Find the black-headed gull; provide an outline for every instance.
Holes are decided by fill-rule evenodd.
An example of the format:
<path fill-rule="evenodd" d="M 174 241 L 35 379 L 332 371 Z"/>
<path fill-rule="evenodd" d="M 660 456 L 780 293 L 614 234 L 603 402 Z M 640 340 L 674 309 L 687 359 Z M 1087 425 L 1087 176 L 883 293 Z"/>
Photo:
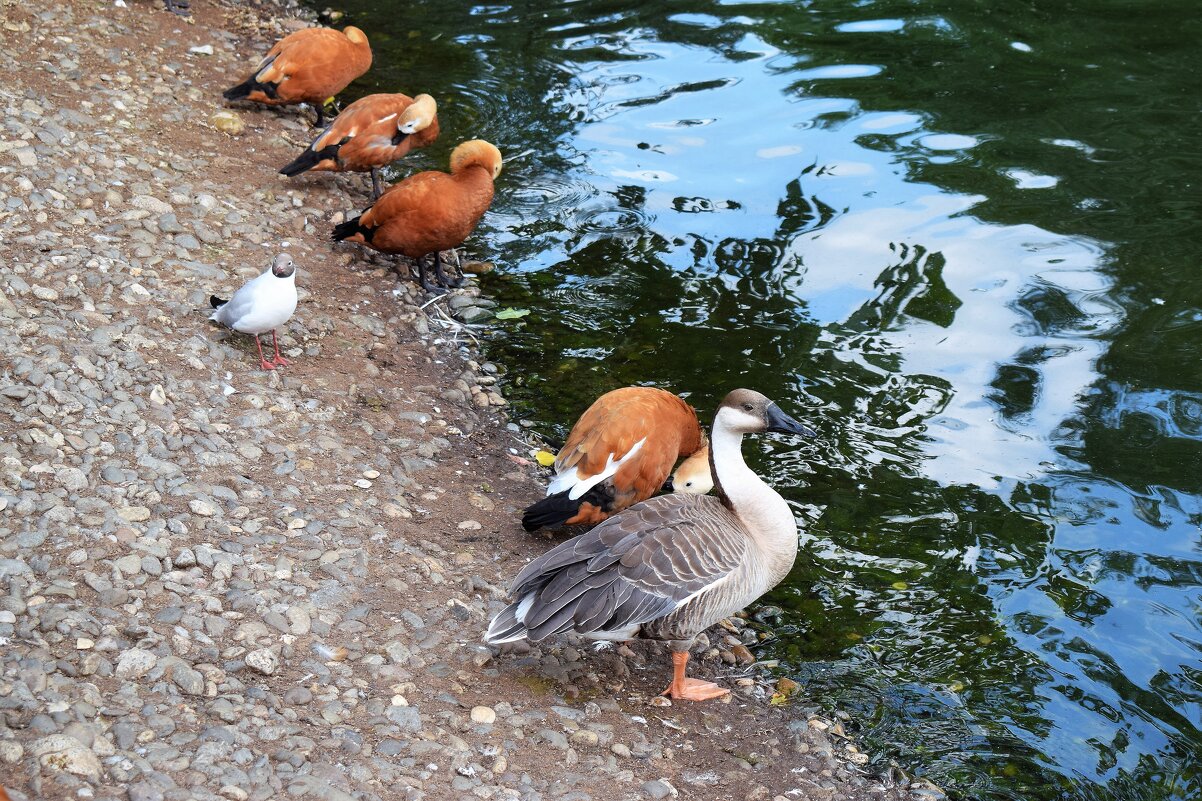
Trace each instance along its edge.
<path fill-rule="evenodd" d="M 270 370 L 290 363 L 280 354 L 275 329 L 287 322 L 294 313 L 297 303 L 294 262 L 288 254 L 278 254 L 270 268 L 238 289 L 227 302 L 214 295 L 209 298 L 215 310 L 209 318 L 236 331 L 253 335 L 256 340 L 263 369 Z M 264 358 L 258 335 L 272 331 L 275 353 L 273 360 L 269 361 Z"/>

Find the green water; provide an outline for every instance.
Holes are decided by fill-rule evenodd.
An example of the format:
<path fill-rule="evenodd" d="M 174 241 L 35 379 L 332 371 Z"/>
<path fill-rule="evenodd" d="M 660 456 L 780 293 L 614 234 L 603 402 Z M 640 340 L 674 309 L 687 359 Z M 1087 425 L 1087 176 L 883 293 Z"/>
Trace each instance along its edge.
<path fill-rule="evenodd" d="M 758 614 L 777 634 L 763 655 L 779 657 L 815 699 L 857 709 L 881 763 L 891 758 L 967 798 L 1195 799 L 1202 795 L 1202 361 L 1202 215 L 1198 5 L 1184 0 L 1044 2 L 579 2 L 481 5 L 355 0 L 342 5 L 373 40 L 376 67 L 350 91 L 427 91 L 439 98 L 443 139 L 397 172 L 443 165 L 454 142 L 481 135 L 510 156 L 491 211 L 470 245 L 499 265 L 484 286 L 507 305 L 533 310 L 523 321 L 500 324 L 486 347 L 511 370 L 505 392 L 549 436 L 561 435 L 594 396 L 619 385 L 648 382 L 686 393 L 706 416 L 730 387 L 762 390 L 821 432 L 814 445 L 763 437 L 744 449 L 790 500 L 804 526 L 802 551 L 792 575 Z"/>

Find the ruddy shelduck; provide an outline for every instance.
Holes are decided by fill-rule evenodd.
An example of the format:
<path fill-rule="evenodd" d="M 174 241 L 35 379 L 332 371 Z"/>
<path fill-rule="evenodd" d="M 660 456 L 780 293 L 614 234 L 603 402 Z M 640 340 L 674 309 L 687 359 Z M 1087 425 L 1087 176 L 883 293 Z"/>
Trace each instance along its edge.
<path fill-rule="evenodd" d="M 317 109 L 317 125 L 324 125 L 323 105 L 326 100 L 336 95 L 370 68 L 373 56 L 366 35 L 357 27 L 349 26 L 342 31 L 329 28 L 309 28 L 296 31 L 277 42 L 244 82 L 225 91 L 222 95 L 228 100 L 246 99 L 270 105 L 310 103 Z"/>
<path fill-rule="evenodd" d="M 525 509 L 521 524 L 528 532 L 547 526 L 599 523 L 613 514 L 651 496 L 661 489 L 677 461 L 702 449 L 706 441 L 694 409 L 676 394 L 654 387 L 625 387 L 603 394 L 579 417 L 554 463 L 555 475 L 547 490 L 547 497 Z M 701 495 L 710 488 L 699 483 L 695 491 Z"/>
<path fill-rule="evenodd" d="M 713 489 L 713 480 L 709 462 L 709 449 L 707 444 L 682 461 L 663 488 L 670 492 L 681 492 L 691 494 L 706 494 Z"/>
<path fill-rule="evenodd" d="M 281 174 L 292 177 L 307 171 L 351 171 L 371 173 L 374 201 L 384 192 L 379 169 L 405 157 L 411 150 L 425 147 L 436 139 L 439 133 L 436 101 L 429 94 L 420 94 L 415 97 L 397 93 L 368 95 L 348 105 L 300 156 L 280 170 Z"/>
<path fill-rule="evenodd" d="M 636 637 L 668 642 L 672 652 L 673 678 L 664 693 L 674 699 L 702 701 L 727 695 L 729 689 L 686 676 L 690 647 L 699 633 L 754 601 L 786 577 L 798 552 L 798 527 L 788 503 L 748 467 L 741 456 L 743 435 L 771 431 L 811 436 L 815 433 L 784 413 L 775 403 L 756 391 L 741 389 L 729 393 L 717 410 L 712 429 L 711 463 L 717 497 L 675 494 L 652 498 L 627 508 L 585 533 L 561 544 L 526 565 L 515 578 L 511 592 L 512 603 L 492 619 L 484 640 L 494 645 L 526 639 L 535 642 L 567 632 L 598 640 L 624 640 Z"/>
<path fill-rule="evenodd" d="M 457 247 L 470 235 L 490 205 L 494 194 L 494 180 L 502 170 L 502 155 L 495 146 L 483 140 L 472 140 L 460 144 L 453 150 L 450 159 L 450 174 L 438 171 L 424 171 L 410 176 L 389 188 L 361 215 L 334 227 L 332 240 L 359 242 L 385 253 L 400 254 L 418 261 L 420 285 L 428 291 L 440 291 L 426 280 L 425 257 L 433 255 L 436 279 L 441 287 L 462 285 L 462 279 L 452 283 L 442 270 L 439 252 Z"/>

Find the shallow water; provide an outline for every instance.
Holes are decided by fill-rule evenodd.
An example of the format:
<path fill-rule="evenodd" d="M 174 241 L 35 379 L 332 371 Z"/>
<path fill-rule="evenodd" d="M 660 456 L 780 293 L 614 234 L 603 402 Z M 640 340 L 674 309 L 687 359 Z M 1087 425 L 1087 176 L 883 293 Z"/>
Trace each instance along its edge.
<path fill-rule="evenodd" d="M 596 394 L 628 383 L 652 383 L 688 394 L 705 416 L 733 386 L 757 387 L 821 432 L 814 444 L 760 437 L 744 450 L 791 502 L 804 526 L 802 553 L 790 578 L 758 613 L 776 636 L 766 647 L 818 699 L 858 710 L 881 760 L 892 759 L 969 798 L 1189 799 L 1202 795 L 1202 536 L 1202 294 L 1196 65 L 1200 23 L 1194 3 L 1086 0 L 1052 11 L 1033 4 L 983 2 L 580 2 L 482 5 L 354 0 L 341 5 L 372 38 L 376 67 L 348 93 L 429 91 L 439 99 L 443 139 L 394 173 L 443 165 L 456 140 L 488 137 L 509 157 L 492 210 L 470 244 L 499 265 L 485 287 L 505 305 L 533 310 L 531 316 L 502 324 L 488 350 L 511 369 L 506 395 L 550 437 L 560 436 Z"/>

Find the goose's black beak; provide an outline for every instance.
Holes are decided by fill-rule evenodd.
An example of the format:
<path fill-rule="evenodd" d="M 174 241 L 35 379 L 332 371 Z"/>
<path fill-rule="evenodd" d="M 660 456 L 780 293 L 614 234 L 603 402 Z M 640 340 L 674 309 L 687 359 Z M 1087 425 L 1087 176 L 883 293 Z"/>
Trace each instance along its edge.
<path fill-rule="evenodd" d="M 662 486 L 661 491 L 667 493 L 672 493 L 674 489 L 673 477 L 670 475 Z"/>
<path fill-rule="evenodd" d="M 775 432 L 796 434 L 804 437 L 811 438 L 816 436 L 816 432 L 800 423 L 785 413 L 773 402 L 766 407 L 766 413 L 768 426 L 766 430 Z"/>

